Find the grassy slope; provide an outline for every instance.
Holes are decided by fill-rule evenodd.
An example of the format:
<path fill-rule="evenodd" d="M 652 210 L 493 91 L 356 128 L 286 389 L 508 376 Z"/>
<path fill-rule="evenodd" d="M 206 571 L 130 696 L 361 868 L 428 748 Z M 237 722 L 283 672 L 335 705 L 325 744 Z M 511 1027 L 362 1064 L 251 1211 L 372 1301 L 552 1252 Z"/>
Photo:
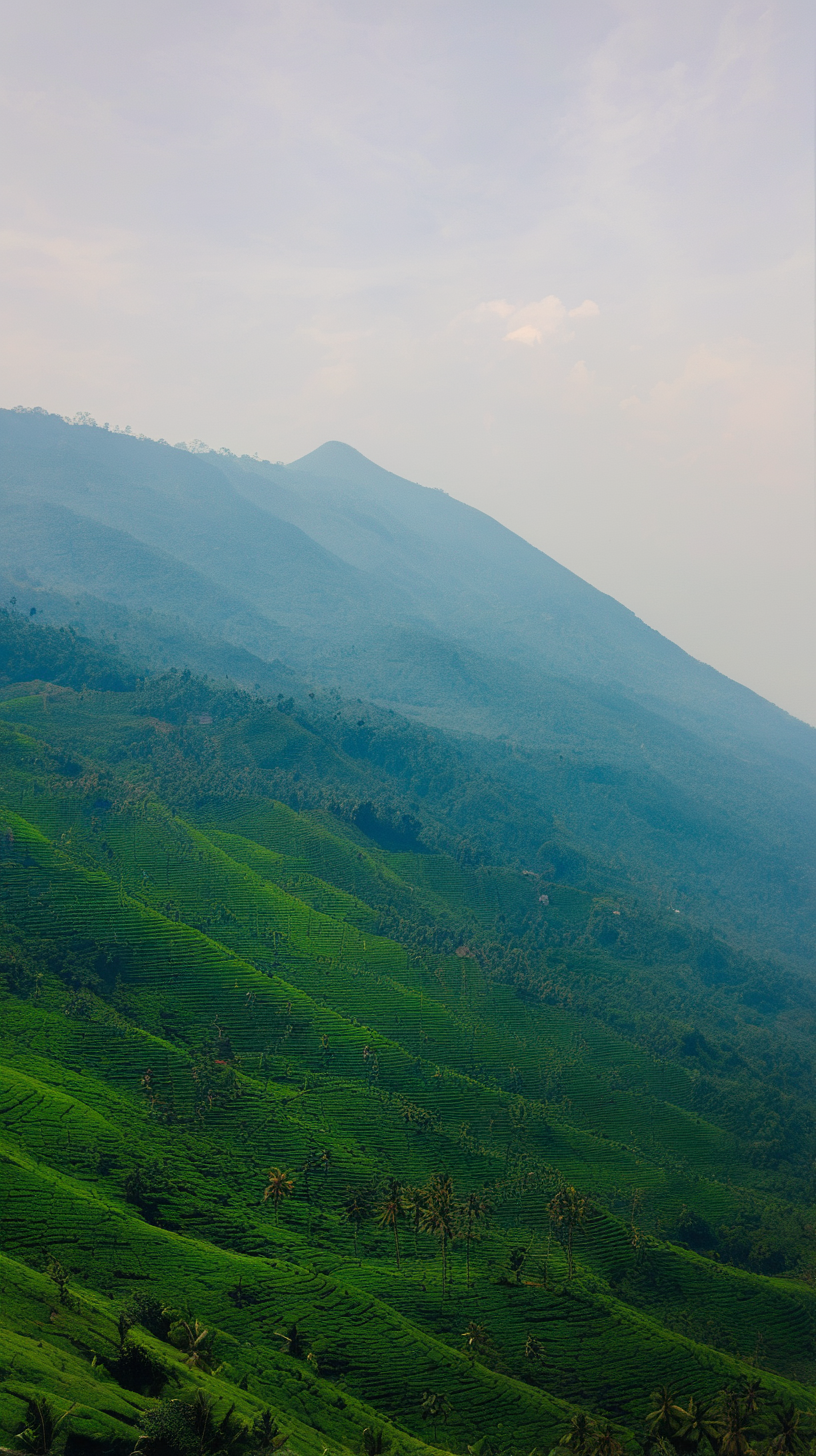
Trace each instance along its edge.
<path fill-rule="evenodd" d="M 443 1443 L 457 1450 L 486 1434 L 512 1451 L 550 1444 L 567 1417 L 559 1398 L 578 1401 L 636 1429 L 651 1385 L 665 1380 L 698 1393 L 712 1392 L 759 1364 L 766 1383 L 807 1405 L 810 1378 L 816 1303 L 807 1285 L 720 1266 L 659 1237 L 686 1203 L 714 1222 L 747 1211 L 783 1216 L 767 1180 L 746 1162 L 731 1131 L 694 1110 L 694 1073 L 653 1056 L 584 1012 L 529 1001 L 485 975 L 478 960 L 400 944 L 376 934 L 384 902 L 449 943 L 457 926 L 489 930 L 530 890 L 519 873 L 465 872 L 442 857 L 385 854 L 359 836 L 268 802 L 239 803 L 186 820 L 134 787 L 100 806 L 98 780 L 21 732 L 3 738 L 4 823 L 14 834 L 1 866 L 7 959 L 22 931 L 29 946 L 91 944 L 110 953 L 98 978 L 46 969 L 41 981 L 14 980 L 4 1006 L 4 1155 L 9 1182 L 5 1313 L 10 1329 L 2 1423 L 11 1432 L 32 1387 L 80 1400 L 75 1429 L 122 1435 L 148 1397 L 124 1390 L 100 1361 L 113 1361 L 116 1317 L 132 1288 L 145 1287 L 218 1331 L 219 1377 L 190 1373 L 166 1342 L 151 1345 L 181 1389 L 202 1380 L 249 1411 L 269 1402 L 298 1450 L 359 1449 L 362 1427 L 387 1421 L 399 1450 L 429 1437 L 419 1412 L 423 1389 L 446 1390 L 453 1406 Z M 452 1174 L 458 1194 L 488 1186 L 496 1208 L 490 1231 L 472 1251 L 474 1286 L 466 1288 L 463 1248 L 455 1250 L 447 1298 L 440 1298 L 440 1261 L 430 1238 L 403 1231 L 403 1267 L 397 1272 L 389 1233 L 365 1224 L 357 1262 L 341 1205 L 348 1189 L 374 1186 L 386 1174 L 414 1183 L 443 1168 Z M 593 1195 L 595 1214 L 577 1238 L 578 1277 L 567 1285 L 563 1250 L 550 1237 L 544 1207 L 561 1174 Z M 296 1192 L 276 1223 L 260 1200 L 270 1163 L 296 1170 Z M 465 1359 L 460 1332 L 474 1318 L 491 1332 L 495 1370 Z M 46 1249 L 71 1270 L 72 1305 L 62 1306 L 42 1268 Z M 41 734 L 44 702 L 17 696 L 2 712 Z M 275 1332 L 297 1319 L 315 1360 L 292 1359 Z M 565 887 L 553 893 L 554 910 L 567 921 L 586 913 L 581 896 Z M 520 1283 L 507 1282 L 512 1247 L 528 1251 Z M 528 1334 L 542 1341 L 544 1364 L 524 1360 Z M 140 1083 L 148 1066 L 157 1100 L 152 1108 Z M 628 967 L 606 955 L 606 974 L 626 976 Z M 139 1169 L 141 1203 L 132 1201 L 132 1174 Z"/>

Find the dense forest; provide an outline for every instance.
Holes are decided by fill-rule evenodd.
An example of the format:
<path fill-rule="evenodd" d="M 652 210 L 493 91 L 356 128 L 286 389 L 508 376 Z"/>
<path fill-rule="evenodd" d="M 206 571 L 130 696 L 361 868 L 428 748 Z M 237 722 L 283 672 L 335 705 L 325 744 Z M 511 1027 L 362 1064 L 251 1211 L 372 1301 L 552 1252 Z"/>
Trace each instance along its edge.
<path fill-rule="evenodd" d="M 708 913 L 591 851 L 531 791 L 524 749 L 458 735 L 327 687 L 257 692 L 180 668 L 161 671 L 67 628 L 42 625 L 16 602 L 0 615 L 0 941 L 3 1177 L 0 1431 L 5 1449 L 68 1456 L 177 1456 L 286 1450 L 298 1456 L 449 1451 L 472 1456 L 661 1452 L 663 1456 L 797 1456 L 814 1440 L 816 993 L 802 957 L 723 930 Z"/>

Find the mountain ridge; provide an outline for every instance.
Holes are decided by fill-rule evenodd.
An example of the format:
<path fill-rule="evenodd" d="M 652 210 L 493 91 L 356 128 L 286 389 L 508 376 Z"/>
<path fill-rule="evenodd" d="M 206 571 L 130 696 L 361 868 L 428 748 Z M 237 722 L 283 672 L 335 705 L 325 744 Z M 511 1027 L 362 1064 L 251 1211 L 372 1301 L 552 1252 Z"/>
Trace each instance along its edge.
<path fill-rule="evenodd" d="M 503 781 L 515 762 L 507 814 L 532 822 L 538 803 L 543 839 L 554 814 L 594 861 L 616 860 L 635 883 L 653 885 L 705 920 L 757 936 L 767 948 L 797 945 L 800 959 L 816 953 L 816 731 L 692 658 L 615 602 L 491 519 L 441 492 L 401 480 L 338 441 L 285 466 L 213 453 L 199 455 L 47 416 L 0 411 L 0 478 L 11 528 L 0 543 L 0 573 L 62 622 L 78 620 L 69 598 L 79 571 L 69 572 L 72 536 L 88 538 L 81 560 L 88 614 L 95 622 L 117 621 L 148 663 L 167 666 L 169 642 L 180 666 L 222 673 L 232 657 L 243 687 L 274 683 L 279 663 L 306 712 L 310 694 L 336 690 L 349 705 L 359 698 L 442 732 L 489 772 L 501 760 Z"/>

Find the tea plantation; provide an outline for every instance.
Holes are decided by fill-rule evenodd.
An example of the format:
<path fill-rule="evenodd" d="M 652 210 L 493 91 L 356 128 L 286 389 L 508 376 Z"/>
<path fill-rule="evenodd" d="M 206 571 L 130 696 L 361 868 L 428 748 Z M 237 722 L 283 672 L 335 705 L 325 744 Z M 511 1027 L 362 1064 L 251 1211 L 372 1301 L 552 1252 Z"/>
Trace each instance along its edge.
<path fill-rule="evenodd" d="M 689 1399 L 714 1413 L 685 1436 L 686 1449 L 798 1451 L 809 1439 L 815 1356 L 813 993 L 804 974 L 728 943 L 660 901 L 632 895 L 612 869 L 569 878 L 440 848 L 432 802 L 421 826 L 389 780 L 389 764 L 363 767 L 291 709 L 176 675 L 148 683 L 122 672 L 111 688 L 52 682 L 44 675 L 0 688 L 0 971 L 2 975 L 2 1444 L 9 1449 L 84 1455 L 288 1450 L 302 1456 L 439 1449 L 461 1453 L 637 1450 L 642 1441 L 678 1451 Z M 663 1416 L 651 1395 L 666 1386 Z"/>

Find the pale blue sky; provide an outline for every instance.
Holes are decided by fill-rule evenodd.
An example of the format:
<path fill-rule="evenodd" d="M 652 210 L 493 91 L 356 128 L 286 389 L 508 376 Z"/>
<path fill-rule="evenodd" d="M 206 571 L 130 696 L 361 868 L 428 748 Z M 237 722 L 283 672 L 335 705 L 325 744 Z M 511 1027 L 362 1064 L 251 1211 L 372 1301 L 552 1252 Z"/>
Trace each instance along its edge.
<path fill-rule="evenodd" d="M 622 601 L 696 655 L 816 723 L 813 455 L 813 25 L 811 4 L 575 0 L 575 4 L 471 0 L 299 0 L 295 3 L 4 1 L 0 82 L 3 344 L 0 402 L 78 412 L 174 441 L 195 438 L 288 461 L 330 438 L 344 439 L 389 468 L 480 506 Z"/>

